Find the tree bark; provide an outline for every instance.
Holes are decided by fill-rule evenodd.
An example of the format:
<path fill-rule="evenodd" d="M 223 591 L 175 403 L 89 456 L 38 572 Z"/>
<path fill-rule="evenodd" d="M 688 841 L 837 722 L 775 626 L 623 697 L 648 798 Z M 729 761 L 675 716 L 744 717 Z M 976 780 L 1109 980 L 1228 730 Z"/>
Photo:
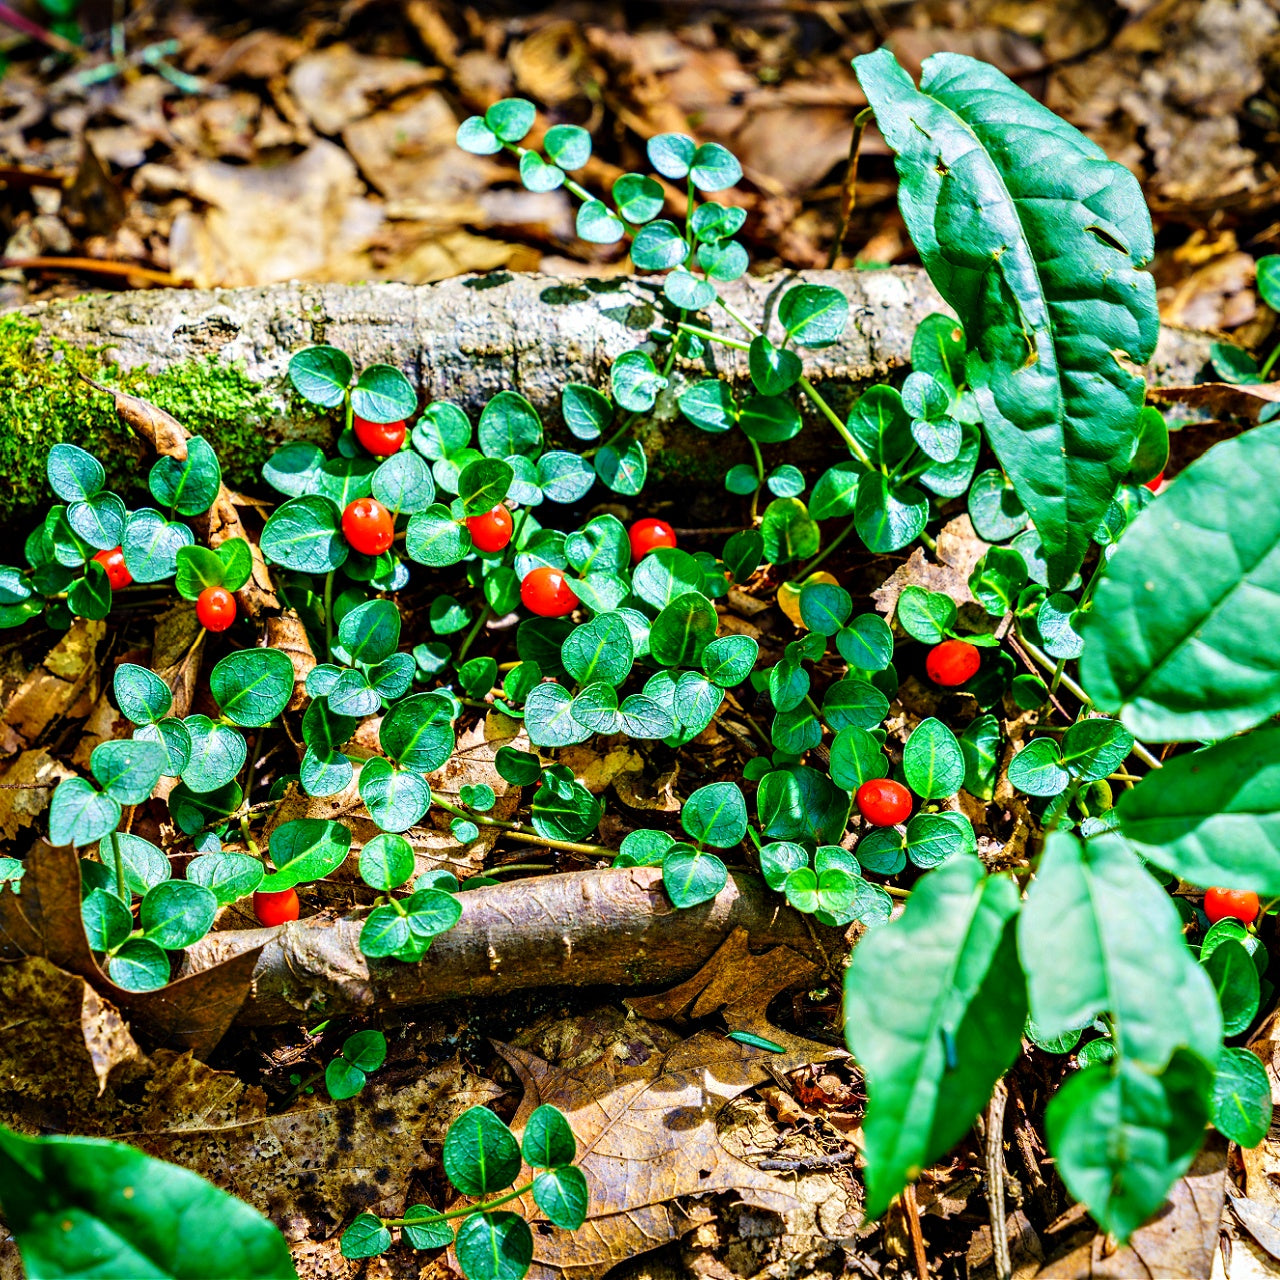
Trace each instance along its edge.
<path fill-rule="evenodd" d="M 370 961 L 359 952 L 358 939 L 365 911 L 335 920 L 315 917 L 276 928 L 214 932 L 186 951 L 183 977 L 253 948 L 263 945 L 249 994 L 235 1021 L 245 1025 L 269 1025 L 337 1014 L 425 1005 L 461 997 L 498 996 L 538 987 L 604 985 L 629 987 L 675 983 L 696 972 L 734 928 L 745 927 L 755 949 L 784 944 L 820 964 L 841 949 L 840 933 L 819 928 L 810 934 L 803 918 L 751 875 L 733 875 L 716 899 L 693 908 L 675 909 L 664 891 L 659 868 L 628 868 L 565 873 L 472 890 L 459 896 L 464 910 L 459 924 L 434 940 L 421 962 Z"/>
<path fill-rule="evenodd" d="M 222 290 L 161 290 L 101 295 L 36 304 L 21 311 L 42 325 L 41 347 L 52 354 L 58 343 L 101 348 L 125 370 L 144 368 L 154 371 L 215 354 L 224 361 L 241 362 L 249 379 L 272 393 L 281 416 L 290 408 L 291 396 L 284 376 L 290 355 L 303 345 L 323 342 L 346 350 L 358 368 L 377 361 L 398 365 L 429 400 L 452 399 L 474 414 L 499 390 L 516 390 L 554 417 L 564 381 L 607 385 L 609 364 L 618 354 L 637 345 L 657 321 L 660 280 L 635 276 L 593 281 L 501 272 L 426 285 L 289 283 L 258 288 Z M 780 294 L 795 283 L 820 283 L 838 288 L 850 302 L 850 321 L 840 342 L 805 353 L 806 369 L 813 382 L 854 392 L 908 364 L 913 330 L 927 314 L 948 309 L 921 269 L 892 268 L 872 271 L 815 271 L 746 278 L 720 288 L 726 301 L 756 323 L 773 314 Z M 1189 383 L 1208 358 L 1209 335 L 1165 328 L 1149 372 L 1153 384 Z M 716 347 L 712 353 L 718 372 L 736 382 L 746 382 L 745 355 Z M 712 307 L 708 324 L 718 332 L 740 339 L 744 334 L 722 310 Z M 264 424 L 287 436 L 286 423 Z"/>

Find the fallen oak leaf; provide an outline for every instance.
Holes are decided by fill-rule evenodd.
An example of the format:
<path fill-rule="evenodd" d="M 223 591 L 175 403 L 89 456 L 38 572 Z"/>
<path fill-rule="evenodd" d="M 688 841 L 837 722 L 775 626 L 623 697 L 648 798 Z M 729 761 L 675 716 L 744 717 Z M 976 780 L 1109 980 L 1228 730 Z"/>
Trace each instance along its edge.
<path fill-rule="evenodd" d="M 39 665 L 30 672 L 8 702 L 3 712 L 4 740 L 0 744 L 0 754 L 9 755 L 34 744 L 54 721 L 71 713 L 87 692 L 90 701 L 98 695 L 95 679 L 97 673 L 96 650 L 106 631 L 105 622 L 76 618 L 66 633 L 52 648 Z"/>
<path fill-rule="evenodd" d="M 1280 382 L 1262 383 L 1241 383 L 1207 382 L 1186 386 L 1163 386 L 1151 390 L 1150 397 L 1158 403 L 1179 404 L 1206 411 L 1216 418 L 1242 418 L 1252 422 L 1257 421 L 1259 413 L 1269 404 L 1280 402 Z"/>
<path fill-rule="evenodd" d="M 117 986 L 98 968 L 84 931 L 80 907 L 80 868 L 74 848 L 38 842 L 28 855 L 19 893 L 7 882 L 0 886 L 0 959 L 13 960 L 35 955 L 80 978 L 129 1016 L 133 1024 L 151 1041 L 206 1056 L 230 1026 L 248 994 L 261 946 L 253 947 L 217 965 L 179 979 L 156 991 L 132 992 Z"/>
<path fill-rule="evenodd" d="M 226 485 L 222 484 L 209 510 L 192 521 L 197 531 L 212 549 L 233 538 L 243 538 L 250 547 L 252 555 L 252 572 L 249 581 L 235 594 L 248 615 L 255 618 L 265 610 L 276 610 L 280 608 L 266 563 L 258 543 L 249 539 Z M 112 396 L 118 416 L 152 445 L 157 454 L 184 461 L 187 456 L 188 432 L 176 418 L 143 399 L 102 385 L 80 373 L 80 378 L 97 391 Z"/>

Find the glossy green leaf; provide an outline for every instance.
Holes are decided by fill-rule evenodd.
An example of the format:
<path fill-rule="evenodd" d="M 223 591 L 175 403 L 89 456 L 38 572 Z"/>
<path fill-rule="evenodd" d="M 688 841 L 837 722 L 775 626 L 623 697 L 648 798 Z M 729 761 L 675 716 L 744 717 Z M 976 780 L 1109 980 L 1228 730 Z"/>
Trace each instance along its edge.
<path fill-rule="evenodd" d="M 903 767 L 907 782 L 915 793 L 925 799 L 941 799 L 955 794 L 961 787 L 964 777 L 964 759 L 958 742 L 951 730 L 938 719 L 931 717 L 920 722 L 912 732 L 905 745 L 903 755 Z"/>
<path fill-rule="evenodd" d="M 487 1107 L 475 1106 L 463 1112 L 450 1126 L 443 1145 L 443 1165 L 450 1182 L 465 1195 L 476 1197 L 487 1196 L 511 1186 L 520 1170 L 521 1156 L 519 1145 L 507 1125 Z"/>
<path fill-rule="evenodd" d="M 1119 837 L 1104 834 L 1083 844 L 1073 836 L 1058 832 L 1049 835 L 1037 874 L 1030 887 L 1019 927 L 1019 952 L 1027 977 L 1032 1017 L 1049 1037 L 1086 1025 L 1099 1014 L 1109 1014 L 1122 1057 L 1158 1071 L 1179 1047 L 1189 1047 L 1210 1063 L 1216 1059 L 1222 1035 L 1222 1021 L 1212 983 L 1188 951 L 1177 912 L 1170 899 Z"/>
<path fill-rule="evenodd" d="M 264 527 L 261 540 L 262 551 L 269 561 L 303 573 L 323 574 L 341 566 L 347 559 L 349 547 L 341 532 L 339 509 L 331 499 L 320 495 L 309 495 L 286 501 L 271 514 Z"/>
<path fill-rule="evenodd" d="M 1122 793 L 1116 809 L 1123 835 L 1141 856 L 1197 885 L 1227 884 L 1271 897 L 1280 895 L 1280 729 L 1268 728 L 1170 759 L 1163 768 L 1151 771 L 1137 786 Z"/>
<path fill-rule="evenodd" d="M 663 884 L 673 904 L 679 909 L 696 906 L 715 898 L 728 882 L 727 867 L 717 855 L 696 850 L 688 844 L 679 843 L 672 846 L 662 860 Z"/>
<path fill-rule="evenodd" d="M 993 1086 L 1019 1053 L 1027 998 L 1019 977 L 1013 929 L 1019 906 L 1017 886 L 1005 877 L 987 877 L 977 858 L 960 856 L 920 878 L 899 920 L 868 933 L 857 946 L 845 982 L 845 1024 L 850 1047 L 867 1080 L 869 1102 L 864 1128 L 868 1217 L 879 1215 L 910 1180 L 962 1138 L 989 1099 Z"/>
<path fill-rule="evenodd" d="M 25 1137 L 0 1128 L 0 1181 L 5 1219 L 18 1245 L 28 1277 L 98 1276 L 103 1280 L 134 1280 L 138 1277 L 236 1277 L 240 1280 L 291 1280 L 295 1271 L 286 1242 L 276 1227 L 256 1210 L 184 1168 L 149 1157 L 133 1147 L 97 1139 L 57 1136 Z"/>
<path fill-rule="evenodd" d="M 1132 453 L 1145 384 L 1133 367 L 1151 358 L 1158 331 L 1154 281 L 1140 270 L 1153 256 L 1153 228 L 1134 175 L 993 67 L 954 53 L 937 54 L 925 61 L 919 91 L 886 48 L 855 59 L 855 69 L 898 164 L 901 210 L 924 264 L 965 327 L 969 347 L 966 372 L 997 455 L 1041 533 L 1053 586 L 1061 586 L 1076 571 Z"/>
<path fill-rule="evenodd" d="M 279 649 L 244 649 L 220 659 L 210 674 L 210 688 L 224 716 L 238 726 L 251 727 L 266 725 L 280 714 L 293 696 L 295 675 L 292 662 L 286 653 Z"/>
<path fill-rule="evenodd" d="M 458 1230 L 455 1245 L 458 1264 L 467 1280 L 520 1280 L 527 1272 L 533 1257 L 533 1239 L 531 1229 L 521 1216 L 503 1209 L 486 1213 L 476 1213 L 465 1218 Z"/>
<path fill-rule="evenodd" d="M 312 880 L 322 879 L 342 864 L 350 848 L 351 831 L 341 823 L 311 818 L 285 821 L 270 834 L 269 851 L 276 870 L 265 877 L 259 888 L 264 892 L 278 892 Z"/>
<path fill-rule="evenodd" d="M 1269 424 L 1217 445 L 1181 474 L 1174 485 L 1135 520 L 1106 566 L 1082 629 L 1086 642 L 1081 664 L 1081 680 L 1097 707 L 1116 714 L 1141 739 L 1163 741 L 1221 738 L 1260 723 L 1280 710 L 1280 652 L 1273 640 L 1280 625 L 1280 517 L 1271 480 L 1280 468 L 1280 424 Z"/>
<path fill-rule="evenodd" d="M 1212 1122 L 1215 1128 L 1230 1140 L 1247 1149 L 1256 1147 L 1267 1134 L 1272 1118 L 1272 1104 L 1270 1084 L 1266 1069 L 1255 1054 L 1244 1048 L 1224 1047 L 1217 1061 L 1213 1085 Z"/>
<path fill-rule="evenodd" d="M 304 400 L 325 408 L 333 408 L 343 403 L 344 397 L 354 375 L 353 367 L 348 356 L 338 349 L 328 346 L 310 346 L 295 352 L 289 362 L 288 370 L 290 381 Z"/>
<path fill-rule="evenodd" d="M 196 436 L 187 441 L 187 456 L 181 460 L 172 456 L 162 456 L 152 467 L 148 482 L 151 493 L 158 506 L 171 508 L 182 516 L 197 516 L 207 511 L 217 497 L 222 481 L 221 467 L 215 450 L 202 437 Z"/>
<path fill-rule="evenodd" d="M 1186 1171 L 1200 1146 L 1210 1113 L 1209 1100 L 1212 1078 L 1209 1066 L 1192 1052 L 1178 1048 L 1166 1066 L 1156 1071 L 1123 1059 L 1116 1065 L 1093 1065 L 1072 1076 L 1050 1101 L 1044 1123 L 1057 1168 L 1072 1195 L 1084 1202 L 1101 1226 L 1123 1242 L 1159 1209 L 1173 1183 Z"/>

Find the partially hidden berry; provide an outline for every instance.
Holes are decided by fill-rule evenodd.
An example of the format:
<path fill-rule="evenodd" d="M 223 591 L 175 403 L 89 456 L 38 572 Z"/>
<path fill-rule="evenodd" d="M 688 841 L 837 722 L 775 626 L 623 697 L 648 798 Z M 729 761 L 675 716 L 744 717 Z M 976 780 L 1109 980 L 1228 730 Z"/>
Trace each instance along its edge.
<path fill-rule="evenodd" d="M 196 611 L 197 619 L 204 628 L 211 632 L 221 632 L 229 628 L 235 620 L 237 609 L 235 598 L 227 589 L 219 586 L 210 586 L 201 591 L 196 601 Z"/>
<path fill-rule="evenodd" d="M 980 652 L 976 646 L 960 639 L 948 639 L 935 646 L 930 652 L 926 660 L 926 673 L 931 681 L 943 687 L 956 687 L 964 684 L 978 672 L 981 664 Z"/>
<path fill-rule="evenodd" d="M 1203 904 L 1205 913 L 1211 923 L 1227 918 L 1233 918 L 1246 925 L 1252 923 L 1259 915 L 1260 903 L 1257 894 L 1250 891 L 1212 887 L 1206 890 Z"/>
<path fill-rule="evenodd" d="M 343 533 L 351 547 L 358 552 L 370 556 L 377 556 L 388 550 L 394 539 L 394 523 L 390 513 L 373 497 L 364 497 L 352 501 L 345 509 L 342 518 Z"/>
<path fill-rule="evenodd" d="M 110 550 L 103 550 L 96 553 L 92 558 L 103 566 L 112 590 L 118 590 L 131 584 L 133 580 L 127 567 L 121 546 Z"/>
<path fill-rule="evenodd" d="M 644 518 L 633 523 L 629 530 L 629 540 L 633 560 L 637 562 L 650 552 L 662 547 L 675 547 L 677 543 L 675 532 L 670 523 L 654 518 Z"/>
<path fill-rule="evenodd" d="M 864 819 L 872 825 L 880 827 L 892 826 L 905 821 L 910 815 L 912 807 L 911 794 L 905 786 L 891 779 L 870 779 L 859 786 L 855 797 L 857 806 Z"/>
<path fill-rule="evenodd" d="M 1162 470 L 1157 476 L 1145 483 L 1145 487 L 1153 493 L 1158 493 L 1164 482 L 1164 473 Z"/>
<path fill-rule="evenodd" d="M 299 899 L 294 887 L 283 891 L 271 892 L 258 891 L 253 894 L 252 903 L 255 916 L 262 925 L 270 927 L 299 919 L 300 907 Z"/>
<path fill-rule="evenodd" d="M 357 439 L 362 446 L 376 457 L 387 457 L 399 451 L 404 443 L 406 432 L 406 422 L 375 423 L 354 415 L 352 426 Z"/>
<path fill-rule="evenodd" d="M 509 510 L 504 504 L 498 504 L 488 512 L 468 518 L 465 522 L 475 548 L 480 551 L 489 553 L 501 551 L 510 543 L 513 530 L 513 519 Z"/>
<path fill-rule="evenodd" d="M 531 612 L 544 617 L 559 617 L 569 614 L 577 605 L 578 599 L 561 571 L 547 566 L 539 566 L 530 571 L 521 582 L 521 601 Z"/>

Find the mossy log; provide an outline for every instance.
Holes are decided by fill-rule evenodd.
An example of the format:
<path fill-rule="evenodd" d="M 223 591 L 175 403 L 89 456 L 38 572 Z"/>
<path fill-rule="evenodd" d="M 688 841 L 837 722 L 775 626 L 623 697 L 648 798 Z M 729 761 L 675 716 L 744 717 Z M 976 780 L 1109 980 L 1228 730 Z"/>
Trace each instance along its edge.
<path fill-rule="evenodd" d="M 0 317 L 0 466 L 7 482 L 0 500 L 0 521 L 25 516 L 46 502 L 42 464 L 50 444 L 64 439 L 95 451 L 107 463 L 113 485 L 136 496 L 151 462 L 149 449 L 118 422 L 110 398 L 94 392 L 77 374 L 150 400 L 217 447 L 230 484 L 250 486 L 269 451 L 287 438 L 331 438 L 336 418 L 314 413 L 293 394 L 284 372 L 293 350 L 322 341 L 346 350 L 358 366 L 386 361 L 402 368 L 426 400 L 452 399 L 474 416 L 492 395 L 505 388 L 521 392 L 544 414 L 552 438 L 565 438 L 559 417 L 559 390 L 569 379 L 605 387 L 611 359 L 645 339 L 657 316 L 658 283 L 641 277 L 572 282 L 547 276 L 498 273 L 421 286 L 384 283 L 353 285 L 292 283 L 254 289 L 133 292 L 38 304 Z M 863 388 L 906 367 L 914 328 L 925 315 L 946 308 L 922 271 L 905 268 L 873 271 L 791 273 L 742 280 L 726 288 L 726 300 L 755 322 L 771 315 L 783 290 L 800 281 L 834 285 L 850 300 L 850 321 L 841 342 L 805 354 L 810 376 L 841 409 Z M 683 384 L 681 370 L 655 412 L 660 424 L 647 443 L 656 478 L 670 485 L 715 485 L 744 440 L 707 436 L 678 421 L 673 396 Z M 1166 329 L 1150 375 L 1158 385 L 1192 381 L 1207 359 L 1208 336 Z M 803 465 L 841 454 L 834 432 L 811 429 L 787 445 L 787 460 Z M 711 352 L 716 371 L 739 385 L 746 382 L 745 356 L 717 346 Z M 724 313 L 714 308 L 709 324 L 738 338 L 742 333 Z"/>

